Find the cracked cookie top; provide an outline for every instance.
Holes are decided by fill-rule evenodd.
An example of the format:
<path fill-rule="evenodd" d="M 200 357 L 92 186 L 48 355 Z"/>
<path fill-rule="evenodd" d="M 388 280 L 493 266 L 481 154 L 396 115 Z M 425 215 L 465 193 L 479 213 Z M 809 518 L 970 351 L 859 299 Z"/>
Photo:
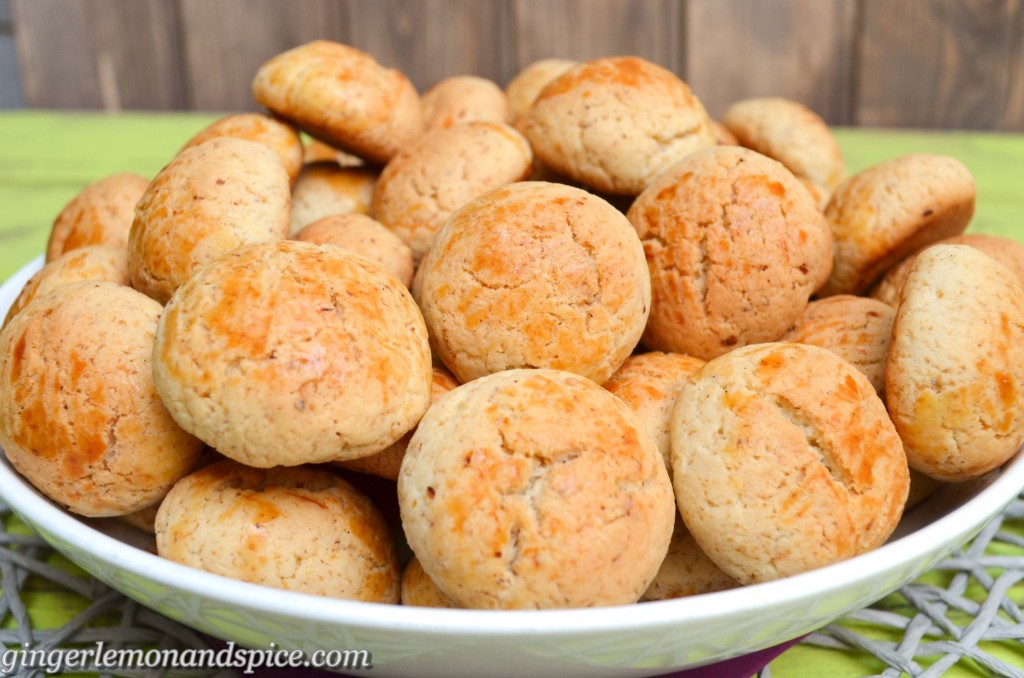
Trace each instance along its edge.
<path fill-rule="evenodd" d="M 65 205 L 54 221 L 47 245 L 46 262 L 52 261 L 64 253 L 82 246 L 101 244 L 117 247 L 126 247 L 137 203 L 149 184 L 148 180 L 138 174 L 121 173 L 111 175 L 90 184 Z"/>
<path fill-rule="evenodd" d="M 184 148 L 196 146 L 213 138 L 226 137 L 239 138 L 263 144 L 276 153 L 288 175 L 290 183 L 294 184 L 303 166 L 304 148 L 297 130 L 289 124 L 270 116 L 256 113 L 242 113 L 223 117 L 202 130 L 185 144 Z"/>

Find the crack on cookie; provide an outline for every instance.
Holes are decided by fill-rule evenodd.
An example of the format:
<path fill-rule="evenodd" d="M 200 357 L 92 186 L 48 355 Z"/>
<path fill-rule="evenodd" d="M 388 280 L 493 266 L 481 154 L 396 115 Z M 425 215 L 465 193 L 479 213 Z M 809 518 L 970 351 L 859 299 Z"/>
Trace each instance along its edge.
<path fill-rule="evenodd" d="M 770 397 L 778 412 L 793 425 L 803 431 L 809 449 L 815 453 L 820 461 L 834 481 L 849 493 L 858 495 L 864 492 L 852 477 L 849 470 L 844 464 L 825 434 L 823 428 L 815 418 L 805 411 L 801 409 L 785 396 L 775 392 Z"/>

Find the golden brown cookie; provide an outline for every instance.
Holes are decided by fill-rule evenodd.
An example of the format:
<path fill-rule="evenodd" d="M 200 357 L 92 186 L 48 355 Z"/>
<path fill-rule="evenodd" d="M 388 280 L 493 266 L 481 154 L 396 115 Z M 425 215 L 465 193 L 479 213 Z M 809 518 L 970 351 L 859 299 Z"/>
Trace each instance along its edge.
<path fill-rule="evenodd" d="M 508 105 L 504 91 L 491 80 L 474 76 L 453 76 L 441 80 L 428 90 L 422 97 L 423 116 L 426 130 L 444 129 L 460 123 L 475 121 L 482 121 L 502 124 L 509 121 Z"/>
<path fill-rule="evenodd" d="M 497 188 L 525 178 L 531 171 L 532 152 L 528 143 L 520 134 L 507 125 L 488 122 L 470 122 L 446 129 L 429 132 L 397 155 L 382 172 L 375 188 L 371 213 L 411 247 L 415 261 L 420 261 L 433 244 L 438 231 L 452 213 L 474 198 Z"/>
<path fill-rule="evenodd" d="M 411 286 L 414 270 L 411 250 L 400 238 L 390 231 L 382 224 L 363 214 L 350 214 L 329 216 L 316 221 L 304 227 L 294 236 L 295 240 L 319 244 L 331 244 L 365 257 L 379 264 L 389 271 L 407 287 Z"/>
<path fill-rule="evenodd" d="M 711 122 L 703 106 L 686 84 L 668 70 L 638 57 L 607 57 L 586 62 L 573 67 L 547 85 L 526 114 L 524 132 L 538 158 L 553 169 L 598 190 L 612 194 L 637 195 L 653 182 L 657 176 L 692 152 L 715 145 L 716 139 Z"/>
<path fill-rule="evenodd" d="M 851 177 L 837 188 L 825 210 L 835 241 L 835 262 L 830 279 L 819 292 L 820 297 L 841 294 L 864 294 L 886 270 L 910 254 L 928 245 L 963 232 L 973 215 L 976 189 L 971 173 L 955 158 L 926 154 L 915 154 L 897 158 L 872 167 Z"/>
<path fill-rule="evenodd" d="M 176 425 L 159 398 L 153 382 L 152 345 L 162 306 L 124 285 L 95 281 L 68 284 L 27 306 L 0 333 L 0 442 L 13 467 L 45 495 L 74 513 L 87 516 L 113 516 L 133 512 L 158 502 L 177 480 L 191 469 L 203 445 Z"/>
<path fill-rule="evenodd" d="M 706 363 L 681 390 L 672 422 L 672 449 L 676 498 L 684 521 L 705 553 L 730 576 L 745 584 L 767 581 L 796 574 L 864 553 L 883 544 L 898 523 L 908 494 L 908 469 L 900 440 L 883 404 L 866 378 L 850 364 L 827 350 L 803 344 L 779 343 L 743 347 Z"/>
<path fill-rule="evenodd" d="M 424 323 L 407 289 L 380 266 L 338 248 L 293 241 L 281 241 L 238 248 L 207 267 L 178 290 L 161 320 L 154 349 L 156 385 L 170 412 L 180 424 L 226 456 L 254 467 L 287 466 L 369 456 L 391 445 L 415 425 L 428 406 L 431 379 L 430 356 Z"/>
<path fill-rule="evenodd" d="M 396 604 L 399 600 L 400 574 L 396 549 L 384 520 L 371 501 L 346 482 L 330 472 L 309 468 L 252 469 L 227 459 L 190 474 L 178 482 L 159 507 L 155 527 L 159 555 L 182 564 L 240 580 L 305 593 L 359 601 Z"/>
<path fill-rule="evenodd" d="M 806 307 L 809 297 L 827 277 L 832 263 L 832 240 L 824 218 L 800 183 L 780 163 L 742 147 L 719 146 L 695 153 L 665 173 L 631 205 L 628 216 L 644 244 L 651 278 L 653 306 L 642 343 L 654 350 L 680 352 L 707 360 L 742 345 L 776 340 L 790 328 Z"/>
<path fill-rule="evenodd" d="M 492 372 L 519 367 L 546 367 L 570 371 L 603 383 L 627 359 L 642 332 L 650 306 L 650 285 L 640 243 L 625 217 L 607 202 L 578 188 L 540 182 L 518 182 L 475 199 L 451 216 L 421 266 L 422 272 L 414 282 L 414 292 L 427 323 L 434 352 L 463 384 Z"/>
<path fill-rule="evenodd" d="M 367 53 L 349 46 L 324 40 L 316 40 L 277 55 L 261 66 L 252 84 L 253 94 L 257 102 L 284 118 L 290 120 L 310 135 L 376 164 L 384 164 L 399 150 L 423 132 L 423 121 L 419 96 L 408 78 L 397 70 L 384 68 Z"/>
<path fill-rule="evenodd" d="M 532 63 L 523 68 L 508 84 L 505 91 L 510 114 L 510 118 L 513 122 L 523 117 L 546 85 L 572 67 L 578 64 L 578 61 L 563 59 L 543 59 Z"/>
<path fill-rule="evenodd" d="M 723 124 L 720 121 L 712 120 L 712 124 L 716 139 L 717 145 L 740 145 L 734 134 Z"/>
<path fill-rule="evenodd" d="M 902 289 L 886 371 L 886 395 L 890 415 L 903 441 L 910 466 L 936 479 L 951 482 L 968 480 L 989 473 L 1014 455 L 1024 440 L 1024 284 L 1008 269 L 975 248 L 963 245 L 935 245 L 918 255 Z"/>
<path fill-rule="evenodd" d="M 226 137 L 238 138 L 256 142 L 265 145 L 277 154 L 288 175 L 290 183 L 295 183 L 304 162 L 304 149 L 297 130 L 289 124 L 270 116 L 254 113 L 243 113 L 226 116 L 216 121 L 204 129 L 186 143 L 185 148 L 196 146 L 213 138 Z"/>
<path fill-rule="evenodd" d="M 311 163 L 304 167 L 292 189 L 291 200 L 290 234 L 294 235 L 305 226 L 328 216 L 354 214 L 364 214 L 369 211 L 378 174 L 377 170 L 360 167 L 342 167 L 336 161 Z"/>
<path fill-rule="evenodd" d="M 451 598 L 444 594 L 430 578 L 423 569 L 417 558 L 413 557 L 404 570 L 401 582 L 401 604 L 409 606 L 440 608 L 454 608 L 458 607 Z"/>
<path fill-rule="evenodd" d="M 866 376 L 878 393 L 883 393 L 885 368 L 896 310 L 883 303 L 873 299 L 848 295 L 838 295 L 809 303 L 803 314 L 781 340 L 818 346 L 827 349 L 852 364 Z"/>
<path fill-rule="evenodd" d="M 672 599 L 731 589 L 739 586 L 738 582 L 723 571 L 705 554 L 677 514 L 673 534 L 666 557 L 654 579 L 638 602 L 645 602 Z"/>
<path fill-rule="evenodd" d="M 474 608 L 564 608 L 634 603 L 650 584 L 667 552 L 675 514 L 672 490 L 660 453 L 624 403 L 588 380 L 566 372 L 538 369 L 503 371 L 460 386 L 429 408 L 410 444 L 397 482 L 402 519 L 409 543 L 429 577 L 460 606 Z"/>
<path fill-rule="evenodd" d="M 128 269 L 132 287 L 165 304 L 177 287 L 186 281 L 198 270 L 220 256 L 244 244 L 277 240 L 287 236 L 289 212 L 289 188 L 287 174 L 275 153 L 260 143 L 222 136 L 184 150 L 158 174 L 139 201 L 128 242 Z"/>
<path fill-rule="evenodd" d="M 46 261 L 52 261 L 65 252 L 84 246 L 101 244 L 126 248 L 136 205 L 150 183 L 144 178 L 136 174 L 122 173 L 108 176 L 87 186 L 64 207 L 54 222 L 47 246 Z"/>

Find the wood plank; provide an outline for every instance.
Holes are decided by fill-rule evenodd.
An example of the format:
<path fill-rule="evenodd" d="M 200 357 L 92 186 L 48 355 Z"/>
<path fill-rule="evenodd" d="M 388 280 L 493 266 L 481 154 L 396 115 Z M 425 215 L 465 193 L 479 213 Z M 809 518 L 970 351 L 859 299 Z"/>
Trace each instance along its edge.
<path fill-rule="evenodd" d="M 1006 100 L 1000 120 L 995 129 L 1011 131 L 1024 131 L 1024 2 L 1017 9 L 1010 52 L 1008 57 L 1009 65 L 1005 86 Z"/>
<path fill-rule="evenodd" d="M 225 111 L 257 109 L 250 92 L 251 82 L 260 65 L 276 54 L 317 38 L 348 42 L 349 36 L 345 4 L 336 0 L 180 0 L 180 5 L 186 86 L 191 109 Z"/>
<path fill-rule="evenodd" d="M 22 98 L 15 50 L 13 39 L 10 35 L 0 34 L 0 109 L 18 108 L 22 106 Z"/>
<path fill-rule="evenodd" d="M 782 96 L 803 102 L 832 124 L 848 123 L 851 117 L 852 59 L 856 12 L 856 0 L 777 0 L 770 2 L 755 0 L 689 0 L 686 41 L 688 81 L 713 116 L 720 116 L 733 101 L 755 96 Z"/>
<path fill-rule="evenodd" d="M 890 2 L 886 0 L 865 0 L 864 19 L 857 93 L 856 123 L 865 125 L 937 128 L 996 129 L 1013 127 L 1012 109 L 1020 109 L 1019 94 L 1007 92 L 1014 83 L 1019 91 L 1021 74 L 1019 62 L 1011 66 L 1009 56 L 1015 40 L 1014 27 L 1020 25 L 1021 0 L 993 0 L 958 2 L 947 0 L 920 0 L 916 2 Z M 1008 108 L 1011 97 L 1015 103 Z"/>

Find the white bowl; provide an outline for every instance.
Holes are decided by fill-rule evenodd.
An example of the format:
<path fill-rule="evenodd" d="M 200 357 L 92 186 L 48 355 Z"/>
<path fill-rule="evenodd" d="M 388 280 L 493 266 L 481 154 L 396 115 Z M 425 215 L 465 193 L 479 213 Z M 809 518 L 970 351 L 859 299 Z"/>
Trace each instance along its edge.
<path fill-rule="evenodd" d="M 69 514 L 39 494 L 2 459 L 0 466 L 0 495 L 16 513 L 54 547 L 91 574 L 143 604 L 185 624 L 218 637 L 253 647 L 267 647 L 272 642 L 285 649 L 365 649 L 372 652 L 375 676 L 649 676 L 723 660 L 778 644 L 820 627 L 846 613 L 871 604 L 927 570 L 974 535 L 1024 488 L 1024 455 L 1019 454 L 1000 471 L 974 483 L 945 488 L 905 515 L 894 537 L 881 548 L 855 558 L 783 580 L 684 599 L 607 608 L 548 611 L 484 611 L 413 608 L 344 601 L 284 591 L 228 579 L 164 560 L 140 548 L 141 535 L 115 521 L 82 519 Z M 41 256 L 0 287 L 0 318 L 25 282 L 41 264 Z"/>

